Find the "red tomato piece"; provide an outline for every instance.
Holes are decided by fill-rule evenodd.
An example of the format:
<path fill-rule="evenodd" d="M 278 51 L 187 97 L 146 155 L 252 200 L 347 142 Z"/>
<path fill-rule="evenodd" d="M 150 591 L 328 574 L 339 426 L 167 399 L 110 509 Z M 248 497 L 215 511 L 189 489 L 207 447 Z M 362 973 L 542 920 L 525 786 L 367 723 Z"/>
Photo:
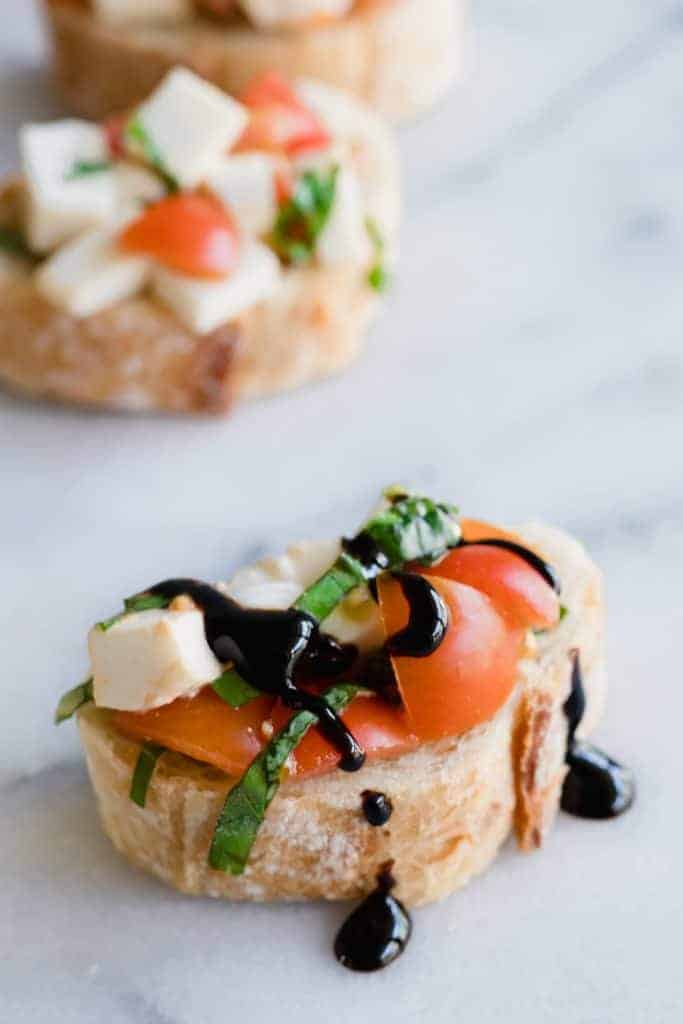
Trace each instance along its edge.
<path fill-rule="evenodd" d="M 430 581 L 445 601 L 450 615 L 450 625 L 440 646 L 427 658 L 393 657 L 392 662 L 410 725 L 422 742 L 460 734 L 493 717 L 511 693 L 515 683 L 524 630 L 505 621 L 486 595 L 467 585 L 443 578 L 430 577 Z M 392 636 L 406 625 L 409 613 L 408 605 L 398 581 L 387 575 L 377 579 L 380 608 L 387 636 Z"/>
<path fill-rule="evenodd" d="M 171 703 L 144 713 L 113 711 L 113 719 L 117 727 L 126 735 L 135 739 L 151 741 L 205 763 L 212 764 L 231 775 L 241 775 L 264 745 L 264 737 L 260 727 L 271 711 L 274 699 L 260 696 L 238 709 L 233 708 L 224 701 L 208 685 L 192 698 L 180 698 Z"/>
<path fill-rule="evenodd" d="M 119 247 L 126 252 L 149 256 L 168 268 L 192 276 L 212 279 L 225 277 L 236 268 L 239 256 L 239 233 L 235 222 L 226 209 L 213 198 L 197 194 L 178 194 L 169 196 L 150 206 L 140 216 L 123 230 L 119 237 Z"/>
<path fill-rule="evenodd" d="M 504 549 L 476 544 L 454 549 L 435 566 L 419 570 L 422 574 L 455 580 L 481 591 L 491 599 L 497 610 L 519 626 L 540 629 L 553 627 L 559 620 L 559 600 L 556 593 L 541 575 L 520 556 Z"/>
<path fill-rule="evenodd" d="M 304 104 L 290 85 L 277 72 L 270 72 L 253 82 L 240 97 L 243 104 L 250 109 L 250 119 L 244 132 L 236 147 L 237 150 L 262 150 L 294 156 L 303 152 L 325 148 L 330 144 L 331 137 L 320 118 Z"/>
<path fill-rule="evenodd" d="M 125 134 L 125 126 L 131 114 L 117 114 L 108 118 L 103 122 L 102 127 L 106 140 L 109 153 L 112 158 L 119 159 L 126 157 Z"/>
<path fill-rule="evenodd" d="M 341 716 L 365 752 L 367 761 L 399 756 L 417 746 L 418 740 L 410 728 L 405 714 L 401 709 L 392 707 L 377 696 L 358 696 L 348 706 Z M 297 779 L 323 774 L 335 768 L 341 757 L 336 749 L 316 726 L 312 726 L 294 752 L 292 773 Z M 273 710 L 272 719 L 276 731 L 281 729 L 292 716 L 292 712 L 279 701 Z"/>

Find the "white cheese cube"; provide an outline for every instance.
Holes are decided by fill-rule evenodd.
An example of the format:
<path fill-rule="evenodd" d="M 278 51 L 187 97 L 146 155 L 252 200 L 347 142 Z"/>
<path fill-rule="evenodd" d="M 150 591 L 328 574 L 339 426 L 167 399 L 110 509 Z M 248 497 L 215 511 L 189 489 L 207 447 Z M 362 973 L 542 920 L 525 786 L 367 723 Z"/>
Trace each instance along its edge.
<path fill-rule="evenodd" d="M 55 305 L 77 317 L 90 316 L 123 300 L 139 291 L 146 283 L 151 265 L 147 258 L 125 255 L 116 248 L 114 229 L 91 230 L 59 249 L 36 273 L 36 285 L 39 292 Z"/>
<path fill-rule="evenodd" d="M 351 8 L 356 0 L 239 0 L 240 6 L 248 18 L 258 27 L 268 29 L 284 26 L 294 25 L 326 18 L 342 18 Z"/>
<path fill-rule="evenodd" d="M 294 603 L 306 587 L 316 581 L 335 561 L 341 550 L 339 541 L 305 541 L 291 546 L 282 556 L 265 558 L 254 565 L 240 570 L 222 590 L 245 607 L 268 609 L 284 609 Z M 324 622 L 324 630 L 343 643 L 353 643 L 362 651 L 373 650 L 384 642 L 384 632 L 379 611 L 367 588 L 363 586 L 355 589 Z"/>
<path fill-rule="evenodd" d="M 193 5 L 192 0 L 93 0 L 94 11 L 100 17 L 111 22 L 177 22 L 190 18 L 193 13 Z"/>
<path fill-rule="evenodd" d="M 89 227 L 110 220 L 115 214 L 117 195 L 113 170 L 98 170 L 72 177 L 79 163 L 96 165 L 109 160 L 105 137 L 99 126 L 83 121 L 72 119 L 45 124 L 26 125 L 21 130 L 20 145 L 28 193 L 28 204 L 26 216 L 26 235 L 30 247 L 39 252 L 47 251 Z"/>
<path fill-rule="evenodd" d="M 277 288 L 280 281 L 280 269 L 278 260 L 274 253 L 263 244 L 256 242 L 250 242 L 245 245 L 237 268 L 227 278 L 216 281 L 194 278 L 158 266 L 154 271 L 154 288 L 161 300 L 170 307 L 187 327 L 200 334 L 211 331 L 234 318 L 256 303 L 269 297 Z"/>
<path fill-rule="evenodd" d="M 200 687 L 211 682 L 221 674 L 222 668 L 209 647 L 205 637 L 203 613 L 195 609 L 176 611 L 154 609 L 125 615 L 105 631 L 96 626 L 89 632 L 88 643 L 96 704 L 108 708 L 133 711 L 144 711 L 170 702 L 181 696 L 191 696 Z"/>
<path fill-rule="evenodd" d="M 123 211 L 134 210 L 138 213 L 146 204 L 160 201 L 167 193 L 166 188 L 159 175 L 137 164 L 125 160 L 115 163 L 114 170 L 117 192 L 117 209 Z"/>
<path fill-rule="evenodd" d="M 246 126 L 248 115 L 246 108 L 213 85 L 205 81 L 187 69 L 179 67 L 171 71 L 148 99 L 138 109 L 136 117 L 165 168 L 183 187 L 192 187 L 198 184 L 237 140 Z"/>
<path fill-rule="evenodd" d="M 337 175 L 335 193 L 332 207 L 327 221 L 316 241 L 316 257 L 322 266 L 337 266 L 349 264 L 364 266 L 371 260 L 371 246 L 365 223 L 364 211 L 360 187 L 356 175 L 349 169 L 341 167 Z"/>
<path fill-rule="evenodd" d="M 261 235 L 273 228 L 277 210 L 275 179 L 277 162 L 267 154 L 255 153 L 244 153 L 223 158 L 206 178 L 206 184 L 222 203 L 234 213 L 246 233 Z"/>

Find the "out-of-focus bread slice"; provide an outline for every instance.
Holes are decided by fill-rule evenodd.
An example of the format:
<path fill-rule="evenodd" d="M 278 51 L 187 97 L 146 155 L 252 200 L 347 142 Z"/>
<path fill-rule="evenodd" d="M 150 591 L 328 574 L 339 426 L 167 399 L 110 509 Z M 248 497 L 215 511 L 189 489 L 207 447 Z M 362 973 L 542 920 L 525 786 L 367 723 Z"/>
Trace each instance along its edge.
<path fill-rule="evenodd" d="M 206 859 L 212 831 L 227 791 L 236 780 L 177 754 L 166 754 L 161 758 L 143 810 L 129 799 L 130 780 L 140 746 L 113 729 L 107 712 L 88 705 L 79 714 L 80 731 L 104 829 L 120 851 L 136 864 L 184 892 L 241 900 L 347 899 L 371 890 L 379 865 L 392 858 L 400 897 L 411 906 L 439 899 L 460 887 L 489 864 L 508 835 L 514 831 L 523 850 L 538 848 L 554 817 L 565 772 L 566 721 L 562 708 L 570 689 L 571 651 L 579 648 L 589 706 L 580 733 L 589 733 L 601 713 L 605 692 L 602 640 L 603 610 L 600 574 L 578 543 L 560 531 L 535 524 L 517 532 L 557 568 L 570 614 L 549 636 L 539 638 L 536 654 L 521 662 L 517 690 L 493 720 L 456 739 L 427 745 L 398 759 L 371 764 L 355 774 L 336 772 L 319 778 L 283 784 L 270 807 L 243 877 L 235 877 L 210 870 Z M 395 811 L 385 827 L 369 827 L 361 812 L 361 792 L 367 788 L 383 791 L 391 798 Z"/>
<path fill-rule="evenodd" d="M 85 117 L 99 118 L 130 106 L 152 90 L 170 68 L 181 62 L 229 92 L 238 92 L 256 75 L 271 70 L 319 78 L 356 95 L 391 119 L 409 117 L 430 107 L 446 91 L 461 66 L 465 0 L 362 0 L 350 15 L 340 21 L 293 31 L 259 31 L 239 16 L 225 23 L 198 17 L 181 24 L 125 25 L 98 20 L 82 3 L 65 0 L 44 0 L 44 12 L 51 31 L 56 79 L 71 108 Z"/>

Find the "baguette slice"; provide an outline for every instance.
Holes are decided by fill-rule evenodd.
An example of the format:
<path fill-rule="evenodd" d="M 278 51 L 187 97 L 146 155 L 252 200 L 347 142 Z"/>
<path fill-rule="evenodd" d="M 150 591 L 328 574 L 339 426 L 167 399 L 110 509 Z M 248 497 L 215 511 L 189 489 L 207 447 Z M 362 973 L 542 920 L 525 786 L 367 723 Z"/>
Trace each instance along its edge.
<path fill-rule="evenodd" d="M 228 899 L 262 901 L 355 898 L 372 889 L 379 866 L 392 858 L 400 899 L 413 906 L 443 898 L 486 867 L 512 831 L 524 851 L 539 847 L 556 814 L 563 777 L 567 728 L 562 706 L 570 691 L 571 650 L 579 648 L 588 708 L 579 733 L 590 733 L 602 711 L 606 685 L 602 644 L 603 607 L 600 574 L 578 543 L 560 531 L 536 524 L 516 532 L 557 568 L 569 614 L 553 633 L 538 639 L 538 651 L 520 664 L 518 686 L 494 719 L 460 737 L 426 745 L 395 760 L 372 763 L 353 775 L 338 771 L 322 777 L 284 783 L 271 804 L 244 875 L 236 877 L 209 869 L 207 855 L 213 829 L 225 796 L 236 780 L 178 754 L 165 754 L 160 760 L 143 810 L 129 799 L 130 781 L 140 746 L 113 729 L 107 712 L 90 705 L 79 711 L 80 731 L 104 829 L 118 849 L 135 864 L 184 892 Z M 381 790 L 391 798 L 395 811 L 385 828 L 369 827 L 361 812 L 361 792 L 365 789 Z"/>
<path fill-rule="evenodd" d="M 196 335 L 151 295 L 141 295 L 81 320 L 51 305 L 36 289 L 30 263 L 17 259 L 0 258 L 0 380 L 14 390 L 49 399 L 127 411 L 166 411 L 217 414 L 225 413 L 233 403 L 291 389 L 341 371 L 361 353 L 368 328 L 381 307 L 381 297 L 368 285 L 366 269 L 358 266 L 286 268 L 276 294 L 208 334 Z M 400 212 L 399 164 L 391 134 L 379 118 L 352 98 L 340 94 L 337 100 L 353 126 L 351 132 L 365 143 L 370 158 L 363 163 L 361 184 L 371 213 L 384 234 L 390 264 L 395 256 Z M 0 228 L 20 226 L 25 195 L 21 181 L 0 185 Z"/>
<path fill-rule="evenodd" d="M 197 17 L 183 24 L 125 25 L 99 20 L 82 4 L 57 0 L 44 0 L 44 10 L 52 38 L 56 80 L 70 107 L 81 115 L 96 119 L 128 107 L 150 92 L 170 68 L 181 62 L 228 92 L 239 92 L 254 76 L 271 69 L 285 74 L 315 77 L 355 94 L 390 119 L 410 117 L 428 108 L 446 92 L 461 64 L 465 0 L 362 0 L 350 15 L 335 23 L 291 31 L 259 31 L 237 16 L 226 24 Z"/>

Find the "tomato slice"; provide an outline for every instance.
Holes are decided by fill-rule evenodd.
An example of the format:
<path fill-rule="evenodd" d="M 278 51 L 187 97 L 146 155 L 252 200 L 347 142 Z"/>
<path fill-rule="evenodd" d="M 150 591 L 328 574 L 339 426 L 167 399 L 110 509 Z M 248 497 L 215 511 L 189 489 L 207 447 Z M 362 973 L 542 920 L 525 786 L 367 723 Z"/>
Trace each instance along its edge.
<path fill-rule="evenodd" d="M 293 156 L 308 151 L 326 148 L 330 143 L 331 137 L 320 118 L 304 104 L 290 85 L 277 72 L 270 72 L 255 80 L 240 97 L 242 103 L 250 109 L 250 119 L 235 149 L 240 150 L 258 149 Z"/>
<path fill-rule="evenodd" d="M 102 127 L 110 156 L 116 159 L 121 159 L 126 156 L 125 135 L 125 127 L 130 116 L 129 112 L 124 114 L 112 115 L 103 122 Z"/>
<path fill-rule="evenodd" d="M 465 584 L 432 576 L 429 580 L 445 601 L 450 613 L 449 627 L 440 646 L 426 658 L 392 657 L 393 666 L 410 725 L 422 742 L 460 734 L 493 717 L 514 688 L 524 629 L 506 621 L 486 595 Z M 378 578 L 379 605 L 387 636 L 392 636 L 406 625 L 409 613 L 408 605 L 398 581 L 387 575 Z"/>
<path fill-rule="evenodd" d="M 417 736 L 412 732 L 405 714 L 401 709 L 392 707 L 377 696 L 358 696 L 350 703 L 341 716 L 365 752 L 367 761 L 396 757 L 414 748 L 419 742 Z M 341 759 L 339 753 L 318 728 L 312 727 L 297 747 L 292 758 L 293 766 L 290 774 L 300 778 L 323 774 L 335 768 Z M 281 729 L 292 716 L 292 712 L 279 701 L 273 710 L 272 719 L 276 730 Z"/>
<path fill-rule="evenodd" d="M 491 599 L 497 610 L 521 627 L 543 629 L 556 625 L 559 620 L 559 600 L 557 594 L 538 572 L 517 554 L 504 549 L 474 544 L 453 550 L 434 567 L 419 570 L 425 575 L 455 580 L 481 591 Z"/>
<path fill-rule="evenodd" d="M 239 233 L 235 222 L 226 209 L 214 199 L 197 194 L 179 194 L 167 197 L 152 205 L 137 219 L 125 228 L 119 237 L 119 247 L 127 252 L 149 256 L 169 268 L 191 276 L 214 279 L 226 277 L 236 267 L 239 256 Z"/>
<path fill-rule="evenodd" d="M 273 698 L 260 696 L 236 710 L 225 702 L 208 686 L 191 698 L 180 698 L 171 703 L 144 713 L 113 711 L 113 719 L 117 727 L 126 735 L 135 739 L 151 741 L 205 763 L 212 764 L 231 775 L 241 775 L 265 744 L 261 726 L 273 707 Z"/>

